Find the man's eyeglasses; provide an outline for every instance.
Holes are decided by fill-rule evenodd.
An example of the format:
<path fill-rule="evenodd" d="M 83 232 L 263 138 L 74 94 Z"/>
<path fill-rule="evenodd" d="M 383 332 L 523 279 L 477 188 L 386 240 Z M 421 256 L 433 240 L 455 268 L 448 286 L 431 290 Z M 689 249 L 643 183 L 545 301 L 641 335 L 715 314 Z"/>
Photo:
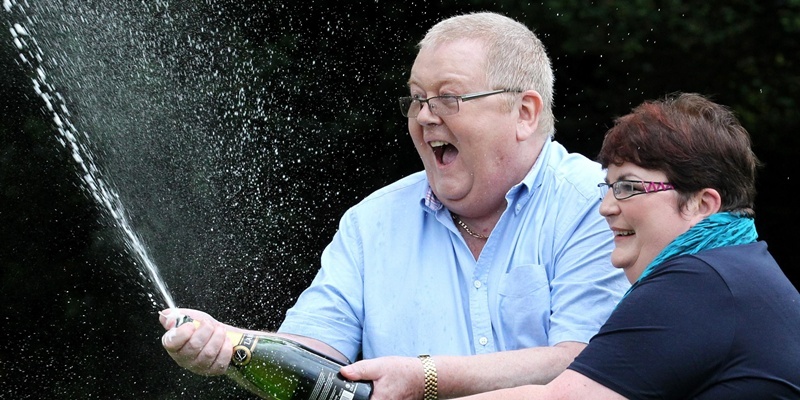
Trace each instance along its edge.
<path fill-rule="evenodd" d="M 509 89 L 500 89 L 498 90 L 480 92 L 462 95 L 449 95 L 437 96 L 425 99 L 413 97 L 403 97 L 399 98 L 399 102 L 402 115 L 409 118 L 416 118 L 421 110 L 424 104 L 427 103 L 431 112 L 436 115 L 441 117 L 455 114 L 459 112 L 459 101 L 463 102 L 502 93 L 519 93 L 522 91 Z"/>
<path fill-rule="evenodd" d="M 613 183 L 602 183 L 598 184 L 598 187 L 606 186 L 610 187 L 615 198 L 618 200 L 626 199 L 636 195 L 671 190 L 675 189 L 673 185 L 667 182 L 642 181 L 638 180 L 620 180 Z"/>

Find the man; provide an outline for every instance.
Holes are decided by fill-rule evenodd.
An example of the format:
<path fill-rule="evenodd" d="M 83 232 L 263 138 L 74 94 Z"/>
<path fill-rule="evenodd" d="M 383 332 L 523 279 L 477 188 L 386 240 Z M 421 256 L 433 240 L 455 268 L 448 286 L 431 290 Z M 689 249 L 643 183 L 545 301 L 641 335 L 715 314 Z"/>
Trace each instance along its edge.
<path fill-rule="evenodd" d="M 426 385 L 439 393 L 425 393 L 425 398 L 459 396 L 528 383 L 546 383 L 563 371 L 598 330 L 629 284 L 609 263 L 612 235 L 597 210 L 603 193 L 596 185 L 605 177 L 599 165 L 579 155 L 570 154 L 552 139 L 554 120 L 552 109 L 553 73 L 542 43 L 523 25 L 492 12 L 455 16 L 434 26 L 423 39 L 409 79 L 410 96 L 400 99 L 401 111 L 408 119 L 408 130 L 426 169 L 379 190 L 346 212 L 332 242 L 323 252 L 319 274 L 287 314 L 279 333 L 346 362 L 363 359 L 341 370 L 346 379 L 374 381 L 373 399 L 421 399 Z M 230 344 L 225 344 L 224 326 L 205 315 L 199 316 L 213 322 L 196 329 L 189 324 L 165 335 L 165 347 L 179 364 L 202 375 L 224 373 L 231 355 Z"/>

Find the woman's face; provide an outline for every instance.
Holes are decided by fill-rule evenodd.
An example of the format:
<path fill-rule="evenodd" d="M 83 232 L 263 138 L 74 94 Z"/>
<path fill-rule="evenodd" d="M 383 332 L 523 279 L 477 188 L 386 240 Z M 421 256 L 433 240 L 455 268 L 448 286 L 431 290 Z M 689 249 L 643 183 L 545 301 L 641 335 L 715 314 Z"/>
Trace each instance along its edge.
<path fill-rule="evenodd" d="M 613 190 L 609 189 L 600 205 L 600 212 L 605 218 L 614 235 L 615 248 L 611 256 L 611 261 L 614 266 L 624 270 L 629 281 L 635 282 L 649 263 L 673 240 L 697 222 L 681 212 L 678 208 L 678 193 L 674 190 L 650 191 L 646 193 L 619 200 L 614 197 Z M 607 181 L 610 185 L 620 180 L 666 182 L 666 174 L 660 171 L 645 169 L 627 162 L 620 165 L 609 165 L 607 173 Z"/>

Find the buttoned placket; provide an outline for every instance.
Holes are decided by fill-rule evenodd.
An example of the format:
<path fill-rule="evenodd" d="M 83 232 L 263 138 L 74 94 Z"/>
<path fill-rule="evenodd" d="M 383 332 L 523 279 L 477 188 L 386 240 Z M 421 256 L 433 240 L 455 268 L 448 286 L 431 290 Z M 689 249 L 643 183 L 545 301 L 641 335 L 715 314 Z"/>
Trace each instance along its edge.
<path fill-rule="evenodd" d="M 497 236 L 493 239 L 490 235 L 475 265 L 472 278 L 473 282 L 469 297 L 471 319 L 473 326 L 473 341 L 476 354 L 484 354 L 498 351 L 494 338 L 494 331 L 492 323 L 488 284 L 490 271 L 495 259 L 496 252 L 498 251 Z M 530 198 L 530 193 L 521 189 L 521 185 L 517 185 L 509 191 L 506 196 L 509 205 L 498 221 L 494 229 L 502 229 L 503 225 L 507 223 L 505 219 L 518 215 Z"/>

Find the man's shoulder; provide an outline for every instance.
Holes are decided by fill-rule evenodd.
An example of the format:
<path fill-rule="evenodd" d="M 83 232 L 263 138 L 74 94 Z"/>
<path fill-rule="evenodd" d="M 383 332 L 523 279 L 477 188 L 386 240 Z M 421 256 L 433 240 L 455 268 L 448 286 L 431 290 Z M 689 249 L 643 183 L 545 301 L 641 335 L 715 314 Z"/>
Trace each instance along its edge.
<path fill-rule="evenodd" d="M 389 197 L 397 195 L 403 196 L 407 196 L 411 193 L 424 193 L 424 191 L 428 185 L 426 175 L 424 171 L 418 171 L 380 188 L 364 198 L 364 201 L 390 196 Z"/>
<path fill-rule="evenodd" d="M 400 224 L 410 224 L 420 220 L 425 214 L 424 200 L 425 194 L 429 187 L 424 171 L 406 176 L 373 192 L 345 211 L 340 221 L 340 229 L 349 228 L 361 230 L 362 237 L 370 237 L 393 231 L 382 229 L 388 226 L 396 227 Z M 412 230 L 416 229 L 407 227 L 405 229 Z"/>
<path fill-rule="evenodd" d="M 426 175 L 424 171 L 420 171 L 409 175 L 378 189 L 367 196 L 357 203 L 352 209 L 378 208 L 381 209 L 396 209 L 406 204 L 419 204 L 419 201 L 423 198 L 428 187 Z"/>
<path fill-rule="evenodd" d="M 554 180 L 552 188 L 564 194 L 571 193 L 592 201 L 602 198 L 603 192 L 597 185 L 605 180 L 605 172 L 600 164 L 579 153 L 569 153 L 562 144 L 552 141 L 546 165 L 550 179 Z"/>

